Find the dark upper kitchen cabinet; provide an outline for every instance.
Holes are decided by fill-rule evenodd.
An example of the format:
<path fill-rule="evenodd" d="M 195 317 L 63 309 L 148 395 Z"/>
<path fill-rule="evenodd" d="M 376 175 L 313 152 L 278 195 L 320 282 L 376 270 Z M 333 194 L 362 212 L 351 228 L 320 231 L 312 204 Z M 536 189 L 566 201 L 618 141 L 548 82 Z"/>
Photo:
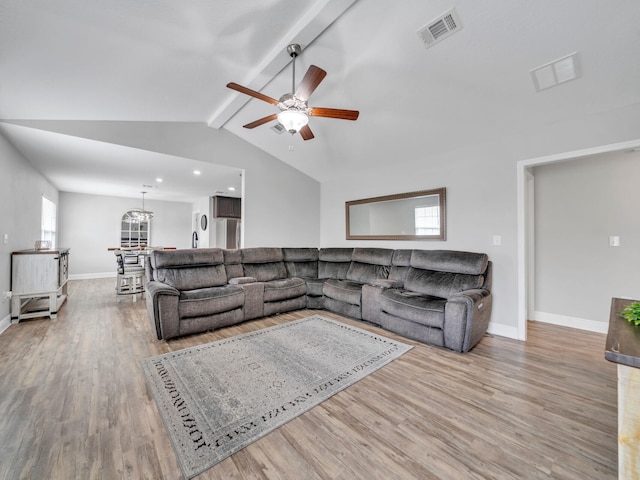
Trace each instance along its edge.
<path fill-rule="evenodd" d="M 219 196 L 213 196 L 213 214 L 214 218 L 241 218 L 241 199 L 239 198 Z"/>

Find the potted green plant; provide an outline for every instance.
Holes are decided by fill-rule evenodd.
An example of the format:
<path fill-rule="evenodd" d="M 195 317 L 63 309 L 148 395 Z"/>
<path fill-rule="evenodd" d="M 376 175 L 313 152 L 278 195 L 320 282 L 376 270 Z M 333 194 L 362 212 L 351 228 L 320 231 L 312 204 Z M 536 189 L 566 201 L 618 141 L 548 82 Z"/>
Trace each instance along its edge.
<path fill-rule="evenodd" d="M 626 319 L 630 323 L 636 326 L 640 325 L 640 302 L 633 302 L 621 311 L 620 315 Z"/>

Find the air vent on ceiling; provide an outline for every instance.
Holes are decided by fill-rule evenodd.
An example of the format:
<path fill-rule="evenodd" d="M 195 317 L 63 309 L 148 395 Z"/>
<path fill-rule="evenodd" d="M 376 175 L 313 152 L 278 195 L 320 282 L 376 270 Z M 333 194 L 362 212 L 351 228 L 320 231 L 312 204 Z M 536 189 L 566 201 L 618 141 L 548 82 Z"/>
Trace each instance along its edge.
<path fill-rule="evenodd" d="M 424 43 L 426 48 L 428 48 L 463 28 L 456 10 L 452 9 L 440 16 L 417 31 L 417 33 Z"/>
<path fill-rule="evenodd" d="M 578 58 L 578 53 L 576 52 L 531 70 L 531 73 L 536 91 L 541 91 L 578 78 L 581 76 L 581 70 Z"/>
<path fill-rule="evenodd" d="M 274 131 L 279 134 L 283 133 L 285 131 L 285 127 L 279 123 L 278 123 L 273 126 L 270 128 Z"/>

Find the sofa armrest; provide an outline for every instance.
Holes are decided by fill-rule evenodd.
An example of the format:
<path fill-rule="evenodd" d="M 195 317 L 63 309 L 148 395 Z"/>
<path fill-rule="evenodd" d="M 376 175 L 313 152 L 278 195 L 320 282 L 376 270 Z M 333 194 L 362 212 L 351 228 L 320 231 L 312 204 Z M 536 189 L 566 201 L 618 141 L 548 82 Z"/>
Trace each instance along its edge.
<path fill-rule="evenodd" d="M 158 281 L 149 281 L 146 285 L 146 302 L 147 314 L 153 330 L 159 340 L 172 338 L 179 335 L 179 324 L 178 305 L 180 292 L 176 288 Z"/>
<path fill-rule="evenodd" d="M 450 296 L 445 306 L 444 337 L 445 346 L 459 352 L 467 352 L 483 337 L 487 330 L 490 318 L 492 303 L 492 293 L 485 289 L 471 289 Z"/>
<path fill-rule="evenodd" d="M 180 292 L 175 288 L 167 284 L 157 281 L 149 281 L 146 285 L 146 290 L 151 297 L 155 297 L 160 294 L 167 295 L 172 295 L 179 296 Z"/>
<path fill-rule="evenodd" d="M 228 283 L 232 285 L 240 285 L 250 283 L 254 283 L 258 280 L 254 277 L 235 277 L 228 280 Z"/>
<path fill-rule="evenodd" d="M 385 288 L 403 288 L 404 284 L 404 282 L 398 280 L 382 279 L 376 279 L 371 282 L 370 281 L 370 285 L 377 286 Z"/>

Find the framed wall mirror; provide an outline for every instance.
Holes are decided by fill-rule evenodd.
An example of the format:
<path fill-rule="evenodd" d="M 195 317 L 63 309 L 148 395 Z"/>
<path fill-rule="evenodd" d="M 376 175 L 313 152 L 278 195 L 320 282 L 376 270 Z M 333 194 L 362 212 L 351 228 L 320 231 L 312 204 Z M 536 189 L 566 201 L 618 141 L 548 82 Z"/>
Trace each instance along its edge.
<path fill-rule="evenodd" d="M 345 202 L 346 212 L 346 239 L 351 240 L 446 240 L 446 188 L 427 190 L 349 201 Z"/>

